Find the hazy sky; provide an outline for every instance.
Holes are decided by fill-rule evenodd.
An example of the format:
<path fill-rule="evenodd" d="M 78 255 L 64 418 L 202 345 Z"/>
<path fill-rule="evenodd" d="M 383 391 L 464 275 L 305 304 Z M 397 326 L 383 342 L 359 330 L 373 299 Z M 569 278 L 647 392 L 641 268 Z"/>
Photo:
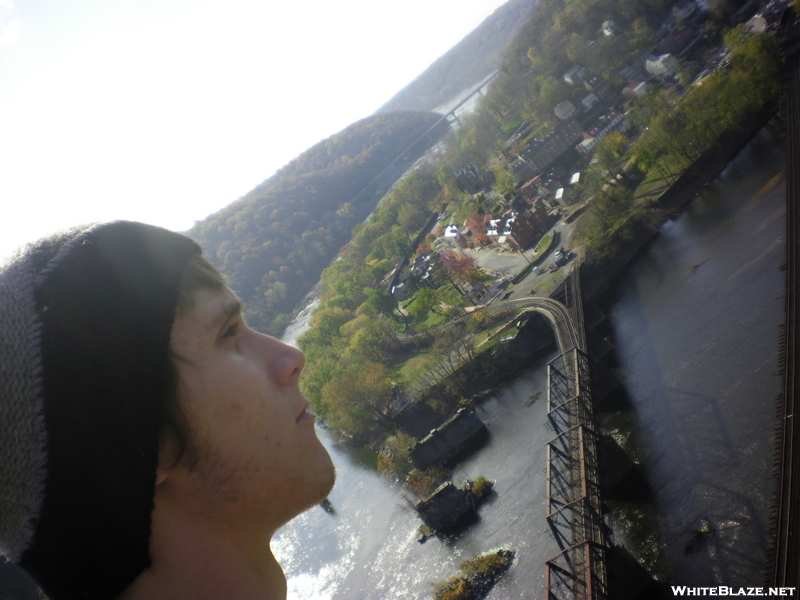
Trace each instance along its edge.
<path fill-rule="evenodd" d="M 45 0 L 0 0 L 0 196 L 4 216 L 0 221 L 0 255 L 23 242 L 62 226 L 118 218 L 142 220 L 181 231 L 247 192 L 303 150 L 373 112 L 501 5 L 506 0 L 407 0 L 393 3 L 367 0 L 277 2 L 265 0 Z"/>

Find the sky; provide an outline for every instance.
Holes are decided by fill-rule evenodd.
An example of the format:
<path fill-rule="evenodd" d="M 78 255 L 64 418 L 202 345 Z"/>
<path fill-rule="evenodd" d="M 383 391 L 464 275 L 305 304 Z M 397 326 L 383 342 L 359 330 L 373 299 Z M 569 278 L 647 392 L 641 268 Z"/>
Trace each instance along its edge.
<path fill-rule="evenodd" d="M 307 148 L 371 114 L 490 15 L 506 0 L 406 0 L 399 2 L 360 0 L 282 2 L 258 0 L 51 0 L 0 0 L 0 256 L 25 242 L 65 226 L 120 218 L 144 221 L 179 231 L 239 198 Z"/>

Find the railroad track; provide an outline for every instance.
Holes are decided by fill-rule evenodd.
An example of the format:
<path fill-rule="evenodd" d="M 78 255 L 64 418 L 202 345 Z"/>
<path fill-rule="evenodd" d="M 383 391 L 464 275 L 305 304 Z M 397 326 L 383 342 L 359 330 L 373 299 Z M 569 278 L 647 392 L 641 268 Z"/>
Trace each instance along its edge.
<path fill-rule="evenodd" d="M 786 322 L 782 337 L 780 356 L 784 379 L 783 391 L 779 401 L 779 418 L 776 463 L 778 486 L 773 530 L 774 544 L 770 581 L 773 587 L 800 587 L 800 496 L 797 492 L 797 485 L 800 480 L 800 441 L 796 421 L 800 416 L 797 411 L 797 390 L 798 354 L 796 328 L 798 319 L 797 285 L 800 262 L 800 214 L 797 209 L 800 196 L 800 24 L 796 12 L 788 13 L 782 27 L 781 36 L 784 70 L 781 110 L 786 119 L 787 167 L 786 293 L 785 300 Z"/>

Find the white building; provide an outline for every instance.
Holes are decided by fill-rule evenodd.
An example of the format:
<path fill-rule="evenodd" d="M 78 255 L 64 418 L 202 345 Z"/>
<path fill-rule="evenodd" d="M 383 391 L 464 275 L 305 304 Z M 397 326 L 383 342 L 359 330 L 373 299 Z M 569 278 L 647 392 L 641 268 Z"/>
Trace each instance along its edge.
<path fill-rule="evenodd" d="M 589 76 L 588 70 L 584 67 L 577 65 L 575 65 L 568 71 L 562 77 L 565 83 L 569 85 L 576 86 L 581 85 L 584 80 Z"/>
<path fill-rule="evenodd" d="M 675 57 L 668 53 L 657 56 L 655 55 L 651 55 L 646 59 L 645 67 L 648 73 L 655 76 L 664 78 L 674 75 L 677 71 L 678 66 Z"/>
<path fill-rule="evenodd" d="M 583 98 L 581 102 L 582 108 L 585 112 L 589 111 L 600 103 L 600 100 L 596 94 L 591 92 Z"/>
<path fill-rule="evenodd" d="M 564 100 L 555 106 L 554 111 L 555 115 L 562 121 L 576 115 L 578 111 L 572 103 L 572 102 L 568 100 Z"/>
<path fill-rule="evenodd" d="M 631 88 L 634 95 L 638 98 L 645 94 L 648 90 L 648 86 L 646 82 L 640 82 Z"/>

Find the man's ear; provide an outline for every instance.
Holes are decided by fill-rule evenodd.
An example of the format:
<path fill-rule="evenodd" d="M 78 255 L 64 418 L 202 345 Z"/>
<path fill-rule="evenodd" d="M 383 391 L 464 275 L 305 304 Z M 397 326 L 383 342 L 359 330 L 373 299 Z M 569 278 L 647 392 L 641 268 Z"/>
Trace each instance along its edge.
<path fill-rule="evenodd" d="M 178 463 L 176 445 L 172 436 L 164 436 L 161 441 L 159 451 L 155 485 L 157 486 L 166 481 Z"/>

